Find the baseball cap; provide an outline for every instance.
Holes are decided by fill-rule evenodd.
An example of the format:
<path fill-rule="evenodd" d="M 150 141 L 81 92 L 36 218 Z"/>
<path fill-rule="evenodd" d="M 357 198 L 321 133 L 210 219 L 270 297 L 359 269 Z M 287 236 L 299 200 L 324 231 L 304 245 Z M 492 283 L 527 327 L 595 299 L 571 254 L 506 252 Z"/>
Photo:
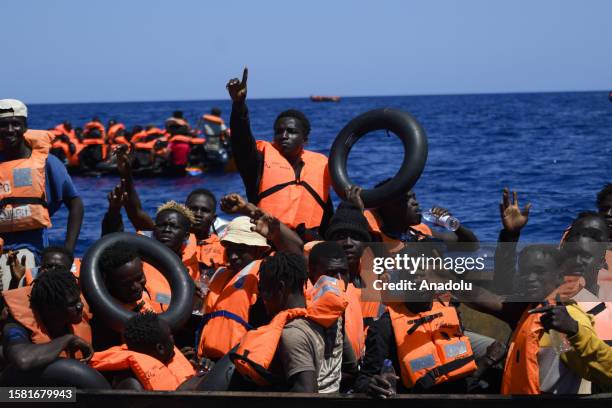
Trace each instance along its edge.
<path fill-rule="evenodd" d="M 14 99 L 0 99 L 0 118 L 15 117 L 27 117 L 27 109 L 26 105 L 22 102 L 18 100 Z"/>

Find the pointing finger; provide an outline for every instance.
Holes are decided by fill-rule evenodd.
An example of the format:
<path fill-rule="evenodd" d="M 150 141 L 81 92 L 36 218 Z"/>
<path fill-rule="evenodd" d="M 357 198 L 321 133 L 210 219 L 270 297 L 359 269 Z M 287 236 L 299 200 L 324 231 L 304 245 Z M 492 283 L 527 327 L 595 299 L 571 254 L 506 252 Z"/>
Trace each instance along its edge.
<path fill-rule="evenodd" d="M 243 69 L 242 83 L 245 87 L 246 86 L 248 78 L 248 67 L 245 66 L 244 71 Z"/>

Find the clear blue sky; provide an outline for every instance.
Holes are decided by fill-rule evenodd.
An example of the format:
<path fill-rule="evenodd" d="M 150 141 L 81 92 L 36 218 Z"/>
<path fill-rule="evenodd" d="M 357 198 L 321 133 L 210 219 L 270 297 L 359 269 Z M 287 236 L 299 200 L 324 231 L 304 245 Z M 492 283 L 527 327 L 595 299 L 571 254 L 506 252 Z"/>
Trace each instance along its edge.
<path fill-rule="evenodd" d="M 227 98 L 224 86 L 229 78 L 240 75 L 245 64 L 250 67 L 249 98 L 302 97 L 310 94 L 365 95 L 393 95 L 612 89 L 612 0 L 399 0 L 395 1 L 325 0 L 294 1 L 124 0 L 87 1 L 79 0 L 23 0 L 1 2 L 0 97 L 20 98 L 29 103 L 211 99 Z"/>

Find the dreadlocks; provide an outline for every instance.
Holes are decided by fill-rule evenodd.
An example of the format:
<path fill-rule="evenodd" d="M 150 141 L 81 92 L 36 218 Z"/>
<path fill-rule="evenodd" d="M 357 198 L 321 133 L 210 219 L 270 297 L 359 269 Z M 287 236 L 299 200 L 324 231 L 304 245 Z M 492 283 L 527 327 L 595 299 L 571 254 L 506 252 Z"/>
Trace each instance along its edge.
<path fill-rule="evenodd" d="M 75 296 L 80 296 L 80 290 L 75 276 L 66 269 L 64 267 L 45 272 L 35 279 L 33 285 L 30 298 L 30 307 L 34 310 L 40 311 L 46 308 L 62 309 L 67 307 L 69 298 Z"/>
<path fill-rule="evenodd" d="M 267 257 L 262 263 L 260 269 L 260 284 L 264 287 L 276 290 L 279 289 L 279 282 L 283 281 L 288 289 L 293 293 L 302 293 L 308 276 L 306 265 L 304 259 L 301 255 L 284 252 L 277 252 L 276 254 Z"/>
<path fill-rule="evenodd" d="M 123 334 L 126 344 L 130 350 L 134 350 L 136 351 L 149 349 L 160 343 L 164 343 L 164 334 L 160 323 L 160 319 L 157 314 L 151 311 L 145 311 L 147 312 L 139 313 L 129 319 L 125 326 Z"/>

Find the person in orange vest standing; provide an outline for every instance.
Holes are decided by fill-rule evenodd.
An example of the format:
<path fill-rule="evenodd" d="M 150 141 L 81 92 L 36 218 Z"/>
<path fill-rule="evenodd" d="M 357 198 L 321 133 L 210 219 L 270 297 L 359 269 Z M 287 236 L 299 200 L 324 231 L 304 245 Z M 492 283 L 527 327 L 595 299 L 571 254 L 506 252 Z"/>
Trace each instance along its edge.
<path fill-rule="evenodd" d="M 33 285 L 3 292 L 3 297 L 9 312 L 9 318 L 3 330 L 3 350 L 6 361 L 17 370 L 24 372 L 45 367 L 60 357 L 75 357 L 83 361 L 88 361 L 93 353 L 91 345 L 91 329 L 85 317 L 83 300 L 75 277 L 64 268 L 44 273 L 35 281 Z"/>
<path fill-rule="evenodd" d="M 188 381 L 195 376 L 195 371 L 192 365 L 181 353 L 174 344 L 174 340 L 168 323 L 153 312 L 144 312 L 136 315 L 127 321 L 123 333 L 125 343 L 94 354 L 90 362 L 91 367 L 111 377 L 112 388 L 157 391 L 173 391 L 179 389 L 188 389 Z"/>
<path fill-rule="evenodd" d="M 24 254 L 28 257 L 26 267 L 32 267 L 43 248 L 49 245 L 47 229 L 51 227 L 51 218 L 63 203 L 68 209 L 68 222 L 66 228 L 64 245 L 69 251 L 73 251 L 80 231 L 84 210 L 83 203 L 64 165 L 54 156 L 49 154 L 54 135 L 47 131 L 29 130 L 27 126 L 28 108 L 20 101 L 12 99 L 0 100 L 0 232 L 5 243 L 5 250 L 19 250 L 19 260 Z M 5 254 L 0 260 L 0 268 L 8 270 Z M 4 284 L 7 288 L 10 277 L 5 277 Z"/>
<path fill-rule="evenodd" d="M 329 195 L 330 181 L 326 155 L 304 149 L 310 133 L 310 123 L 302 112 L 291 109 L 279 114 L 274 123 L 274 135 L 272 143 L 262 140 L 256 141 L 251 131 L 248 109 L 246 104 L 248 69 L 245 67 L 242 80 L 234 78 L 228 82 L 227 88 L 233 103 L 230 119 L 230 126 L 232 130 L 231 145 L 236 164 L 244 183 L 248 200 L 290 227 L 300 232 L 304 229 L 324 229 L 333 213 L 333 204 Z"/>

